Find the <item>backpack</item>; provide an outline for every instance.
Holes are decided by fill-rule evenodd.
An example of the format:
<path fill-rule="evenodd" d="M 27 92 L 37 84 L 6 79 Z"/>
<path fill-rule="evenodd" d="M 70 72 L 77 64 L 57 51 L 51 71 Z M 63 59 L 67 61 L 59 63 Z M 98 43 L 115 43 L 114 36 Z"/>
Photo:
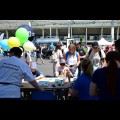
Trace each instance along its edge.
<path fill-rule="evenodd" d="M 86 54 L 83 48 L 79 48 L 77 52 L 78 52 L 80 56 L 84 56 Z"/>
<path fill-rule="evenodd" d="M 69 54 L 69 50 L 67 53 L 66 51 L 66 61 L 67 59 Z M 76 53 L 75 53 L 77 57 L 77 59 L 79 54 L 76 50 Z"/>
<path fill-rule="evenodd" d="M 99 50 L 99 55 L 102 60 L 101 52 L 100 48 Z M 90 49 L 88 53 L 89 57 L 92 51 L 92 49 Z"/>

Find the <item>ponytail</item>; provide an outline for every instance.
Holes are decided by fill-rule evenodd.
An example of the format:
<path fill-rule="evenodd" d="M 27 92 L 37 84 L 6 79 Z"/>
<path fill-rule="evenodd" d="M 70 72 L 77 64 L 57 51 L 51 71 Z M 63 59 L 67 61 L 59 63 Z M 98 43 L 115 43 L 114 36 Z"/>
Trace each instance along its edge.
<path fill-rule="evenodd" d="M 89 63 L 87 68 L 86 71 L 84 71 L 87 76 L 92 77 L 93 71 L 93 65 Z"/>
<path fill-rule="evenodd" d="M 107 66 L 107 70 L 105 74 L 106 82 L 107 92 L 110 94 L 108 95 L 115 96 L 116 94 L 116 81 L 118 74 L 118 66 L 117 61 L 120 62 L 120 53 L 116 51 L 111 51 L 107 53 L 106 58 Z"/>
<path fill-rule="evenodd" d="M 82 62 L 82 67 L 83 71 L 87 76 L 91 77 L 93 73 L 93 65 L 90 59 L 88 58 L 84 58 Z"/>

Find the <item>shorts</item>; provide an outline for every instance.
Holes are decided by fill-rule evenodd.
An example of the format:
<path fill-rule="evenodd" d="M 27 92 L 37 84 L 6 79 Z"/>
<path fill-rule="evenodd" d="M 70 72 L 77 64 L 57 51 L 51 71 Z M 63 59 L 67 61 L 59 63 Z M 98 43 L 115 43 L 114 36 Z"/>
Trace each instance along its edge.
<path fill-rule="evenodd" d="M 36 54 L 36 58 L 40 58 L 41 60 L 42 57 L 40 53 L 38 54 Z"/>

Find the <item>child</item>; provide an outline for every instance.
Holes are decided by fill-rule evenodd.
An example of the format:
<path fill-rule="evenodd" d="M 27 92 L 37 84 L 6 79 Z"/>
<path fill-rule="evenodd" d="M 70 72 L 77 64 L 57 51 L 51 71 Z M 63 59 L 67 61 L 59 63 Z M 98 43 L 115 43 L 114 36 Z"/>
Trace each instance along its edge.
<path fill-rule="evenodd" d="M 44 77 L 44 76 L 38 69 L 37 71 L 37 66 L 36 62 L 32 62 L 31 67 L 31 69 L 32 73 L 35 78 L 35 80 L 38 80 Z"/>

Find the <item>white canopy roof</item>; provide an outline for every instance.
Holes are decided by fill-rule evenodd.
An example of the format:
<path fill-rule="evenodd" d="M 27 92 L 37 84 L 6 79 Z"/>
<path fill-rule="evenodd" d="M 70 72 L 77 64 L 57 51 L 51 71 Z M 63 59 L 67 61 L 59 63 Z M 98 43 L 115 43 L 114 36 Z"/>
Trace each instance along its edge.
<path fill-rule="evenodd" d="M 112 45 L 114 43 L 110 42 L 109 42 L 103 38 L 97 42 L 99 43 L 97 44 L 102 45 Z"/>

